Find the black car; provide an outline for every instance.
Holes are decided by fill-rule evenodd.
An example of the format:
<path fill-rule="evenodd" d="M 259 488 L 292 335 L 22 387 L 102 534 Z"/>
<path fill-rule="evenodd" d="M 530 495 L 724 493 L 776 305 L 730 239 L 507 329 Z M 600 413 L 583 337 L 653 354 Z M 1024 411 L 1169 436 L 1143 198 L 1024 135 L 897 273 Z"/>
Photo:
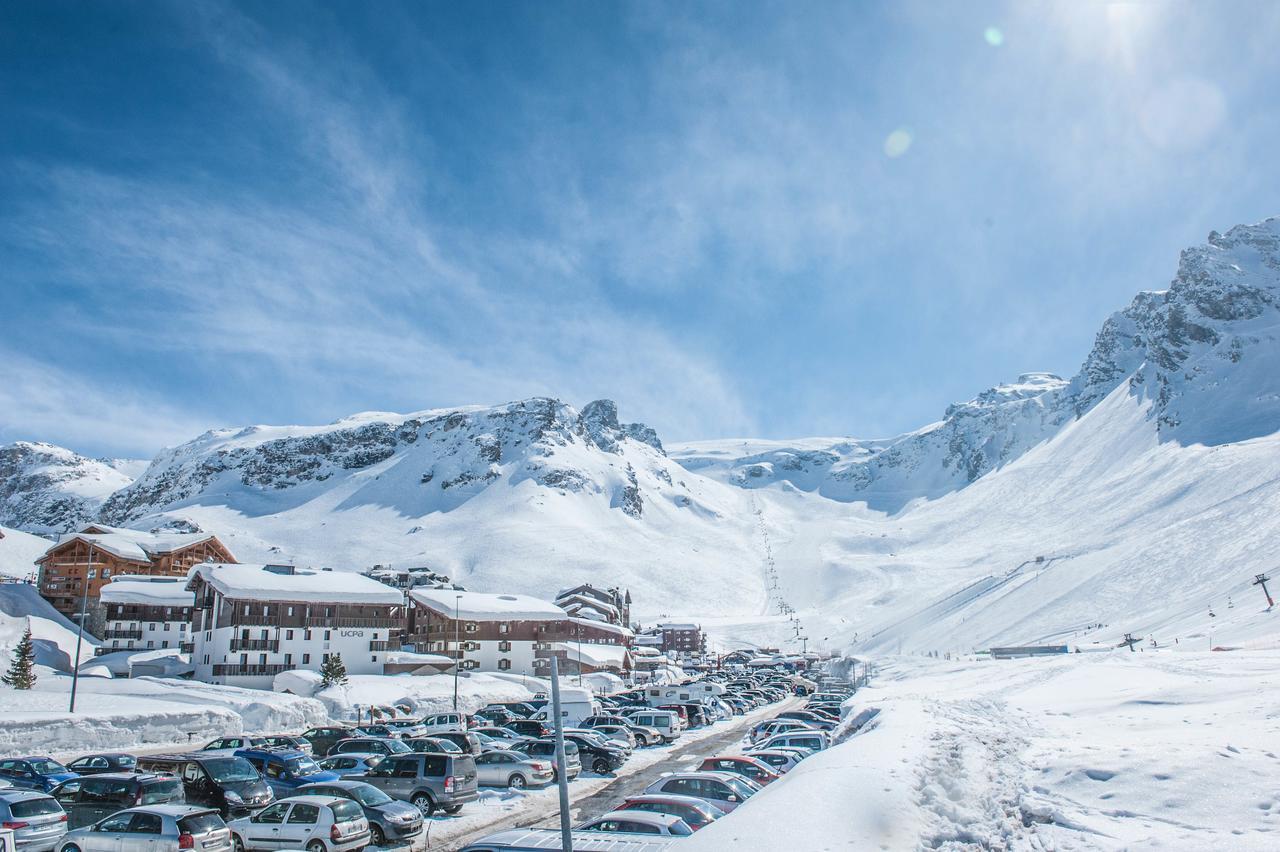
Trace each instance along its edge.
<path fill-rule="evenodd" d="M 485 719 L 491 724 L 501 726 L 505 725 L 507 722 L 522 718 L 505 707 L 493 705 L 495 706 L 489 706 L 477 711 L 473 716 Z"/>
<path fill-rule="evenodd" d="M 300 735 L 305 740 L 311 744 L 313 756 L 317 758 L 327 756 L 335 745 L 342 740 L 353 737 L 354 733 L 348 728 L 337 726 L 311 728 Z"/>
<path fill-rule="evenodd" d="M 101 753 L 82 756 L 67 764 L 67 768 L 82 776 L 122 772 L 133 772 L 136 767 L 136 757 L 126 753 Z"/>
<path fill-rule="evenodd" d="M 506 709 L 520 718 L 530 718 L 536 713 L 539 707 L 529 702 L 505 702 L 490 706 L 499 706 Z"/>
<path fill-rule="evenodd" d="M 544 722 L 530 719 L 516 719 L 506 724 L 505 727 L 523 736 L 531 737 L 536 739 L 550 735 L 551 732 Z"/>
<path fill-rule="evenodd" d="M 182 784 L 175 776 L 147 773 L 125 772 L 121 773 L 105 773 L 65 781 L 50 791 L 50 795 L 57 800 L 67 814 L 69 828 L 76 829 L 96 822 L 119 811 L 138 806 L 185 803 L 185 792 Z"/>
<path fill-rule="evenodd" d="M 182 782 L 187 803 L 196 804 L 218 809 L 224 819 L 237 818 L 257 813 L 275 800 L 273 792 L 251 763 L 243 758 L 232 755 L 202 752 L 184 754 L 164 754 L 139 757 L 138 771 L 160 773 L 176 776 Z"/>
<path fill-rule="evenodd" d="M 582 764 L 598 774 L 606 774 L 620 768 L 626 762 L 626 755 L 622 750 L 614 747 L 600 744 L 593 739 L 579 734 L 567 733 L 563 736 L 567 742 L 571 741 L 577 746 Z"/>

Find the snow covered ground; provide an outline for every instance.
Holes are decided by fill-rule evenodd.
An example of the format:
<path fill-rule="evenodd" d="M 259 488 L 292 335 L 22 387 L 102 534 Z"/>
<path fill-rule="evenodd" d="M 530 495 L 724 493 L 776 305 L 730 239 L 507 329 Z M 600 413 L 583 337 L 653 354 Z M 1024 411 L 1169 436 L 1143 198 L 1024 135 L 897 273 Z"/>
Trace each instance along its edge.
<path fill-rule="evenodd" d="M 883 665 L 875 681 L 846 703 L 852 714 L 874 708 L 880 712 L 859 734 L 812 758 L 723 821 L 706 828 L 681 847 L 691 850 L 744 849 L 928 848 L 965 849 L 1276 849 L 1280 840 L 1280 652 L 1228 652 L 1120 651 L 1007 661 L 898 657 Z"/>

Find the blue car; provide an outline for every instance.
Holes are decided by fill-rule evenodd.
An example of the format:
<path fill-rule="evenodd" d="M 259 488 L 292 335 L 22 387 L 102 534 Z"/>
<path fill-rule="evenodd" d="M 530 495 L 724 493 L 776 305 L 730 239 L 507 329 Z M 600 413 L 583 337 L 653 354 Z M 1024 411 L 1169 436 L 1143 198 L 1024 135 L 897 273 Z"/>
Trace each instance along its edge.
<path fill-rule="evenodd" d="M 325 783 L 340 780 L 338 773 L 322 769 L 311 756 L 299 750 L 246 748 L 235 751 L 235 756 L 243 758 L 256 768 L 278 799 L 292 796 L 299 787 L 319 783 Z"/>
<path fill-rule="evenodd" d="M 16 788 L 35 790 L 46 793 L 64 781 L 79 777 L 76 773 L 49 757 L 43 756 L 30 756 L 0 760 L 0 778 L 9 782 Z"/>

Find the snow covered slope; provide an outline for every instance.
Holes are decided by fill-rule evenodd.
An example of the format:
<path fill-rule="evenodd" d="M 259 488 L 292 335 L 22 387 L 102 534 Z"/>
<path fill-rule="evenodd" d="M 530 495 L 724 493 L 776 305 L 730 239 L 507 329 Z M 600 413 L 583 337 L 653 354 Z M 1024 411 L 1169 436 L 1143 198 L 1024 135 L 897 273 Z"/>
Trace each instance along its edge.
<path fill-rule="evenodd" d="M 47 603 L 38 593 L 35 586 L 18 583 L 1 583 L 0 588 L 0 659 L 7 660 L 29 625 L 32 632 L 37 664 L 64 671 L 70 671 L 74 659 L 77 636 L 76 627 Z M 86 634 L 81 649 L 81 662 L 92 658 L 98 641 Z"/>
<path fill-rule="evenodd" d="M 655 433 L 643 425 L 619 423 L 614 403 L 602 399 L 578 410 L 555 399 L 533 399 L 494 407 L 431 411 L 405 415 L 369 412 L 322 427 L 257 427 L 211 432 L 158 456 L 141 479 L 111 497 L 101 508 L 103 521 L 146 529 L 167 524 L 193 525 L 218 534 L 240 560 L 293 560 L 302 564 L 361 570 L 375 564 L 430 565 L 471 588 L 548 595 L 563 586 L 589 580 L 631 587 L 652 614 L 684 597 L 716 611 L 752 613 L 763 603 L 762 578 L 744 493 L 693 475 L 667 458 Z"/>
<path fill-rule="evenodd" d="M 7 578 L 23 580 L 33 575 L 36 570 L 34 562 L 52 543 L 51 541 L 16 529 L 0 526 L 0 579 Z"/>
<path fill-rule="evenodd" d="M 94 460 L 51 444 L 20 441 L 0 447 L 0 522 L 35 534 L 57 534 L 79 526 L 93 518 L 103 500 L 130 483 L 143 463 L 132 460 Z"/>

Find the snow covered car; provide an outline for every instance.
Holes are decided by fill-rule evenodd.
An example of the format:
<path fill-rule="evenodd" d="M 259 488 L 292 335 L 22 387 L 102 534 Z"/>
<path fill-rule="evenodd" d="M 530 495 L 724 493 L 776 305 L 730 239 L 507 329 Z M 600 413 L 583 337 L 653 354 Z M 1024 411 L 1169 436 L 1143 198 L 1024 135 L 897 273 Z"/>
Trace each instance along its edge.
<path fill-rule="evenodd" d="M 604 832 L 682 837 L 691 835 L 694 831 L 679 817 L 668 814 L 644 811 L 613 811 L 579 826 L 576 830 L 581 831 Z"/>
<path fill-rule="evenodd" d="M 57 845 L 60 852 L 164 852 L 199 849 L 203 852 L 232 852 L 231 836 L 226 824 L 215 810 L 198 806 L 169 804 L 137 807 L 115 813 L 93 825 L 68 832 Z"/>
<path fill-rule="evenodd" d="M 803 731 L 818 730 L 807 722 L 791 719 L 771 719 L 759 723 L 750 730 L 749 737 L 752 743 L 761 742 L 774 735 L 794 731 Z"/>
<path fill-rule="evenodd" d="M 305 849 L 309 852 L 355 852 L 370 844 L 371 833 L 368 822 L 360 805 L 349 799 L 332 796 L 302 795 L 277 802 L 255 815 L 232 821 L 229 826 L 235 851 L 253 850 Z"/>
<path fill-rule="evenodd" d="M 732 812 L 744 801 L 760 789 L 758 785 L 740 776 L 728 772 L 690 772 L 668 773 L 645 788 L 645 794 L 673 794 L 689 796 L 705 800 L 727 813 Z"/>

